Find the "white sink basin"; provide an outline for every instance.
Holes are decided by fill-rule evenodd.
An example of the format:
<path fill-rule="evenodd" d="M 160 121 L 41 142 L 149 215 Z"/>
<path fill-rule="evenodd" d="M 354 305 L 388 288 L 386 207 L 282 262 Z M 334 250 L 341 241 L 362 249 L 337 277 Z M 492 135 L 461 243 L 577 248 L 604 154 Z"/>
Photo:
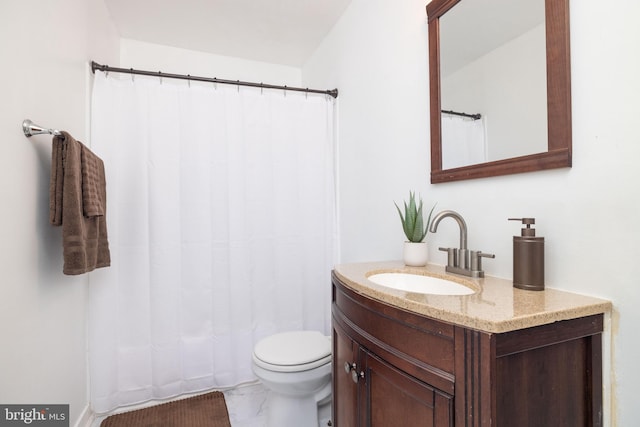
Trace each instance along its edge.
<path fill-rule="evenodd" d="M 393 272 L 391 273 L 379 273 L 366 277 L 371 281 L 379 285 L 390 288 L 407 292 L 437 295 L 469 295 L 475 293 L 473 289 L 459 283 L 435 277 L 417 274 L 401 273 Z"/>

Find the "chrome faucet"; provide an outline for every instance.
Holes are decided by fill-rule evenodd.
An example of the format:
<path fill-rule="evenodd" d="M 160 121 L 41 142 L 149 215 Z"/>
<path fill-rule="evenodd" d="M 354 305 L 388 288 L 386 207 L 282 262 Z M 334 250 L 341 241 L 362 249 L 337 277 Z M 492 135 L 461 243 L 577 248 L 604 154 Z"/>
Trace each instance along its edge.
<path fill-rule="evenodd" d="M 448 261 L 445 271 L 476 278 L 484 277 L 484 273 L 481 262 L 481 257 L 495 258 L 495 255 L 481 252 L 482 251 L 469 251 L 467 247 L 467 226 L 465 221 L 461 215 L 454 211 L 450 210 L 445 210 L 438 213 L 433 219 L 431 223 L 430 232 L 435 233 L 441 220 L 447 217 L 451 217 L 457 222 L 460 229 L 460 248 L 439 248 L 440 251 L 448 252 Z"/>

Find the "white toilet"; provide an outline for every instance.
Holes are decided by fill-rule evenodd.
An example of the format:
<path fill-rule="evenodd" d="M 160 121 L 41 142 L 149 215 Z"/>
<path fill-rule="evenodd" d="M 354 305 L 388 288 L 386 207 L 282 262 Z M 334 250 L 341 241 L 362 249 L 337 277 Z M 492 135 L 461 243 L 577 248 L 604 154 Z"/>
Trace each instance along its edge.
<path fill-rule="evenodd" d="M 326 427 L 331 417 L 331 338 L 316 331 L 295 331 L 275 334 L 262 339 L 255 345 L 253 355 L 253 371 L 268 391 L 267 427 Z"/>

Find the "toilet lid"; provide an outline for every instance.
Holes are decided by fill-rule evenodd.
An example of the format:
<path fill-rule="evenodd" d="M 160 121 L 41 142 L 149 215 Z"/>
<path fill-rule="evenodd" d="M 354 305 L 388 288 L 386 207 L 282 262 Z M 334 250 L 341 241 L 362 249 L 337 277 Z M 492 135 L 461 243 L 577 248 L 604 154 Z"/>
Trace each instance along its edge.
<path fill-rule="evenodd" d="M 255 358 L 271 365 L 291 366 L 309 364 L 325 358 L 331 355 L 331 343 L 329 337 L 323 335 L 317 331 L 296 331 L 275 334 L 262 339 L 255 345 L 254 352 Z"/>

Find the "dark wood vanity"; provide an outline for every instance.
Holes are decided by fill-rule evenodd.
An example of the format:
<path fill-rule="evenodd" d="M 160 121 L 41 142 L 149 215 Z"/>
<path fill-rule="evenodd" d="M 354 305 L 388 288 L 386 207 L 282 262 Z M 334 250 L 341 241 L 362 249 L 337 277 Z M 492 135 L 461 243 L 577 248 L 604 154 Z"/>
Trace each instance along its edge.
<path fill-rule="evenodd" d="M 496 426 L 500 427 L 585 426 L 602 426 L 602 346 L 603 314 L 596 314 L 499 333 L 483 331 L 430 317 L 366 295 L 341 279 L 334 271 L 332 276 L 333 364 L 333 425 L 339 427 L 366 426 Z"/>

